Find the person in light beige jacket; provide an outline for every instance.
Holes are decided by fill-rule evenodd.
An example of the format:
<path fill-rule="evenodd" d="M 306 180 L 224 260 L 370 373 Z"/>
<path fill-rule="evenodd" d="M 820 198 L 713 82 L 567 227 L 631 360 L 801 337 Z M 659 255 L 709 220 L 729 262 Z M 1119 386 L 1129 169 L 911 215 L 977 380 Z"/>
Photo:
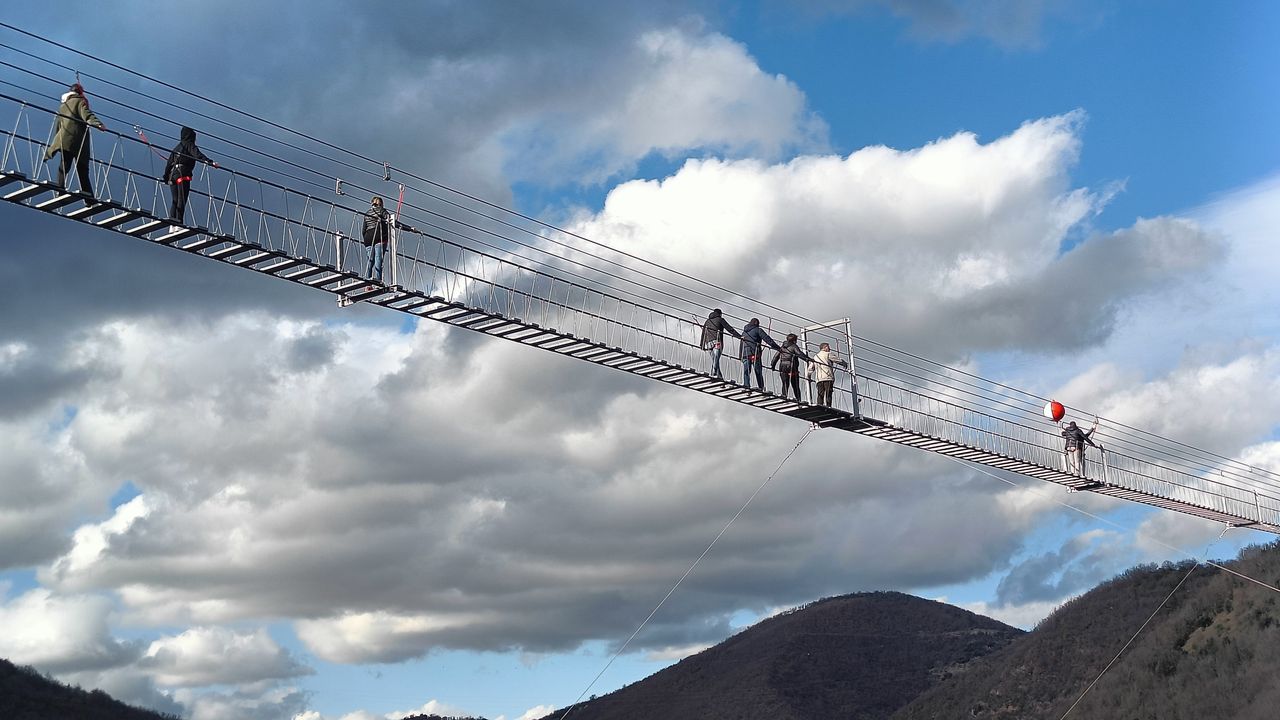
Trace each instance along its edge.
<path fill-rule="evenodd" d="M 831 406 L 835 379 L 834 366 L 839 365 L 847 369 L 849 367 L 846 361 L 838 358 L 827 343 L 821 343 L 819 352 L 814 355 L 810 368 L 812 374 L 817 383 L 817 404 L 829 407 Z"/>

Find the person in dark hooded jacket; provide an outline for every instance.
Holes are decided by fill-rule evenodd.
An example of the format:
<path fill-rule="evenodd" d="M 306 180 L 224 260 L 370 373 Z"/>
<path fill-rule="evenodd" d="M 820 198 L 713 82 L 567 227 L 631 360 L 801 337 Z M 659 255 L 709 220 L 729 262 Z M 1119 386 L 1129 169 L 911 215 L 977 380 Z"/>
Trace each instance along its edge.
<path fill-rule="evenodd" d="M 720 359 L 723 351 L 724 333 L 727 332 L 737 339 L 742 337 L 722 316 L 722 311 L 717 308 L 710 312 L 708 319 L 703 323 L 701 346 L 710 355 L 713 376 L 723 380 L 720 364 Z"/>
<path fill-rule="evenodd" d="M 363 242 L 366 247 L 367 263 L 365 273 L 366 278 L 382 282 L 384 258 L 390 239 L 391 223 L 392 219 L 390 211 L 385 208 L 383 198 L 375 196 L 371 200 L 371 206 L 364 214 L 362 234 Z"/>
<path fill-rule="evenodd" d="M 91 148 L 89 126 L 105 131 L 105 126 L 91 110 L 80 83 L 74 83 L 62 97 L 55 123 L 53 139 L 45 151 L 45 161 L 51 160 L 55 154 L 62 153 L 56 182 L 61 188 L 66 188 L 66 175 L 74 164 L 76 169 L 82 194 L 92 195 L 90 175 Z"/>
<path fill-rule="evenodd" d="M 788 388 L 794 389 L 795 400 L 801 401 L 799 380 L 801 360 L 812 363 L 812 359 L 801 350 L 797 342 L 797 336 L 793 334 L 788 334 L 784 342 L 775 354 L 771 362 L 771 368 L 778 370 L 782 383 L 782 389 L 781 394 L 783 398 L 788 398 Z"/>
<path fill-rule="evenodd" d="M 1100 448 L 1100 446 L 1091 439 L 1098 426 L 1098 422 L 1096 418 L 1092 427 L 1088 432 L 1080 429 L 1074 421 L 1069 422 L 1061 432 L 1065 442 L 1065 450 L 1069 459 L 1074 459 L 1076 472 L 1081 478 L 1085 476 L 1085 444 Z"/>
<path fill-rule="evenodd" d="M 215 168 L 219 167 L 217 163 L 205 156 L 196 145 L 196 131 L 188 127 L 181 127 L 179 142 L 170 153 L 164 169 L 163 180 L 169 184 L 172 201 L 170 213 L 170 220 L 180 223 L 185 223 L 185 209 L 189 193 L 193 172 L 197 161 L 209 164 Z"/>
<path fill-rule="evenodd" d="M 764 391 L 764 383 L 762 367 L 762 353 L 764 343 L 777 351 L 781 347 L 762 329 L 757 318 L 752 318 L 743 329 L 741 336 L 740 357 L 743 363 L 744 380 L 743 384 L 746 389 L 751 387 L 750 376 L 753 365 L 759 389 Z"/>

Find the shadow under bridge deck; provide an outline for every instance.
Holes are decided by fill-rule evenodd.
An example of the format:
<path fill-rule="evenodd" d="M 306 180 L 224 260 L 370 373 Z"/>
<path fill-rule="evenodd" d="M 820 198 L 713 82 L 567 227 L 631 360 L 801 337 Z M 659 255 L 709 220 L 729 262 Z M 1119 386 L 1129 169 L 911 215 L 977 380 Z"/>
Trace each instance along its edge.
<path fill-rule="evenodd" d="M 836 368 L 833 408 L 781 397 L 776 373 L 768 372 L 770 392 L 751 390 L 711 375 L 708 354 L 701 346 L 701 321 L 709 303 L 665 292 L 626 276 L 624 266 L 593 265 L 550 252 L 545 238 L 522 244 L 501 230 L 515 227 L 506 219 L 476 212 L 452 200 L 402 209 L 390 243 L 387 284 L 363 279 L 364 248 L 356 240 L 363 211 L 348 194 L 297 187 L 277 157 L 236 143 L 264 173 L 254 176 L 227 169 L 201 172 L 192 184 L 187 223 L 168 220 L 166 187 L 154 177 L 154 149 L 131 135 L 94 131 L 111 145 L 92 162 L 95 198 L 67 192 L 50 179 L 50 165 L 40 161 L 47 140 L 30 136 L 31 114 L 38 115 L 36 126 L 48 126 L 51 114 L 22 99 L 0 94 L 7 131 L 0 171 L 0 197 L 10 203 L 329 293 L 344 302 L 364 302 L 555 353 L 827 427 L 848 431 L 1055 483 L 1069 489 L 1107 495 L 1243 527 L 1280 533 L 1280 475 L 1111 421 L 1102 423 L 1103 452 L 1092 447 L 1083 474 L 1068 466 L 1057 427 L 1038 413 L 1044 399 L 855 335 L 838 322 L 804 328 L 808 351 L 826 341 L 854 363 L 852 369 Z M 727 306 L 735 327 L 751 313 L 801 328 L 802 317 L 749 301 Z"/>

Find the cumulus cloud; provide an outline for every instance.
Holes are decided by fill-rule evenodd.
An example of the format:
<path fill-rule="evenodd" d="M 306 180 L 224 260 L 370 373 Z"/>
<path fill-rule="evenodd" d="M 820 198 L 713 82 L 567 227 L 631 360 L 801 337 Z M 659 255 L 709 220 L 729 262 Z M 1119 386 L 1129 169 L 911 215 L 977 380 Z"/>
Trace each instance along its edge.
<path fill-rule="evenodd" d="M 77 454 L 63 442 L 59 432 L 51 432 L 40 418 L 19 422 L 0 422 L 0 433 L 5 439 L 5 452 L 0 455 L 0 509 L 0 568 L 24 567 L 47 561 L 65 551 L 68 544 L 67 527 L 86 512 L 99 511 L 112 490 L 106 483 L 85 473 Z"/>
<path fill-rule="evenodd" d="M 1081 406 L 1094 409 L 1108 418 L 1230 456 L 1237 454 L 1246 446 L 1270 435 L 1280 415 L 1280 404 L 1272 400 L 1280 390 L 1280 349 L 1271 347 L 1244 353 L 1221 362 L 1190 360 L 1162 376 L 1146 379 L 1139 370 L 1104 363 L 1087 369 L 1063 387 L 1060 396 L 1079 400 Z"/>
<path fill-rule="evenodd" d="M 120 641 L 111 632 L 115 604 L 104 595 L 63 595 L 38 587 L 0 605 L 0 657 L 53 674 L 66 683 L 101 689 L 123 702 L 177 715 L 194 718 L 257 718 L 276 720 L 304 707 L 306 699 L 295 689 L 283 688 L 276 682 L 311 672 L 274 642 L 265 631 L 237 632 L 221 627 L 195 627 L 175 636 L 164 636 L 149 643 Z M 198 688 L 211 684 L 239 686 L 230 693 L 209 692 Z"/>
<path fill-rule="evenodd" d="M 110 633 L 109 619 L 113 609 L 111 601 L 105 597 L 93 595 L 59 595 L 41 587 L 29 591 L 0 606 L 0 626 L 6 629 L 0 636 L 0 656 L 20 664 L 29 664 L 48 672 L 59 673 L 105 669 L 129 663 L 139 655 L 139 648 L 116 640 Z"/>
<path fill-rule="evenodd" d="M 307 711 L 307 695 L 295 687 L 276 687 L 265 690 L 244 689 L 226 693 L 203 692 L 181 689 L 174 692 L 174 697 L 187 711 L 183 714 L 190 720 L 279 720 L 283 718 L 292 718 Z"/>
<path fill-rule="evenodd" d="M 406 335 L 389 328 L 350 326 L 332 329 L 330 361 L 298 370 L 288 362 L 297 341 L 318 332 L 308 325 L 260 316 L 237 316 L 188 334 L 148 322 L 117 327 L 110 338 L 122 361 L 119 383 L 101 398 L 86 398 L 66 433 L 90 467 L 134 467 L 141 495 L 74 533 L 71 549 L 41 572 L 41 580 L 65 591 L 115 588 L 137 622 L 214 623 L 263 617 L 293 617 L 300 637 L 319 657 L 341 662 L 402 660 L 436 647 L 543 651 L 569 648 L 586 639 L 610 636 L 645 613 L 654 590 L 677 576 L 803 430 L 784 420 L 593 368 L 563 374 L 563 360 L 498 343 L 450 343 L 453 332 L 429 323 Z M 718 547 L 637 645 L 662 648 L 718 641 L 729 631 L 729 616 L 742 605 L 762 609 L 853 590 L 952 582 L 999 567 L 1034 514 L 998 499 L 1007 489 L 981 480 L 972 487 L 954 465 L 914 452 L 842 434 L 818 434 Z M 165 650 L 249 641 L 236 635 L 193 633 L 155 645 L 157 662 Z M 965 541 L 940 547 L 911 536 L 922 526 Z M 171 659 L 173 682 L 197 683 L 196 670 Z M 145 351 L 162 338 L 168 349 L 161 358 Z M 237 391 L 247 381 L 259 389 L 250 398 Z M 904 518 L 889 510 L 905 503 L 912 508 Z M 334 413 L 333 407 L 362 408 L 362 414 Z M 284 662 L 266 648 L 263 663 Z"/>
<path fill-rule="evenodd" d="M 175 636 L 165 637 L 151 642 L 138 665 L 148 671 L 159 685 L 187 687 L 221 684 L 240 684 L 292 678 L 312 672 L 282 648 L 262 629 L 249 633 L 238 633 L 224 627 L 196 627 Z"/>
<path fill-rule="evenodd" d="M 463 716 L 466 712 L 454 706 L 433 699 L 428 701 L 421 706 L 413 709 L 387 713 L 384 717 L 388 720 L 399 720 L 406 717 L 417 715 Z"/>
<path fill-rule="evenodd" d="M 98 368 L 84 362 L 84 358 L 62 358 L 72 364 L 61 366 L 48 364 L 40 359 L 46 354 L 26 342 L 11 342 L 0 346 L 0 419 L 16 417 L 41 409 L 53 398 L 78 391 L 94 377 Z"/>
<path fill-rule="evenodd" d="M 407 717 L 423 715 L 436 715 L 444 717 L 470 717 L 471 714 L 457 707 L 439 701 L 435 699 L 430 699 L 418 708 L 390 712 L 382 714 L 372 712 L 365 710 L 359 710 L 347 713 L 340 716 L 327 716 L 312 709 L 292 716 L 292 720 L 401 720 Z M 530 717 L 541 718 L 542 714 Z M 548 707 L 547 712 L 555 709 Z"/>
<path fill-rule="evenodd" d="M 553 712 L 558 708 L 548 705 L 539 705 L 529 709 L 515 720 L 538 720 Z"/>
<path fill-rule="evenodd" d="M 1059 602 L 1094 585 L 1119 571 L 1133 560 L 1129 545 L 1119 542 L 1120 535 L 1111 531 L 1091 530 L 1071 538 L 1057 550 L 1027 558 L 1015 564 L 999 582 L 996 592 L 996 600 L 999 605 L 1025 605 L 1030 603 L 1052 601 Z"/>
<path fill-rule="evenodd" d="M 506 133 L 505 143 L 513 148 L 512 156 L 520 160 L 507 171 L 516 180 L 566 175 L 567 168 L 581 167 L 583 157 L 592 159 L 582 180 L 604 179 L 654 152 L 667 157 L 694 149 L 775 159 L 788 150 L 821 147 L 826 141 L 826 125 L 807 109 L 804 94 L 784 77 L 763 72 L 742 45 L 718 34 L 696 34 L 682 28 L 653 30 L 639 37 L 632 51 L 638 58 L 631 64 L 636 79 L 592 95 L 593 108 L 576 107 L 517 125 Z"/>
<path fill-rule="evenodd" d="M 1120 308 L 1133 299 L 1188 283 L 1223 259 L 1222 239 L 1187 220 L 1164 218 L 1140 221 L 1130 228 L 1107 234 L 1088 234 L 1089 222 L 1114 191 L 1071 187 L 1070 171 L 1079 156 L 1082 112 L 1027 122 L 1009 135 L 981 144 L 973 134 L 961 133 L 909 151 L 870 146 L 846 156 L 803 156 L 774 166 L 757 161 L 691 160 L 667 179 L 625 182 L 611 191 L 601 211 L 577 218 L 573 231 L 794 310 L 801 308 L 807 317 L 853 317 L 857 333 L 947 359 L 963 358 L 972 352 L 1014 349 L 1050 352 L 1092 347 L 1109 338 Z M 854 309 L 875 307 L 881 311 L 854 313 Z"/>
<path fill-rule="evenodd" d="M 536 178 L 541 185 L 601 181 L 650 154 L 687 150 L 770 153 L 825 142 L 825 126 L 805 106 L 804 95 L 790 81 L 761 69 L 741 45 L 708 28 L 698 13 L 712 4 L 669 0 L 622 6 L 567 0 L 503 8 L 502 13 L 461 1 L 387 6 L 374 13 L 354 13 L 342 3 L 291 1 L 268 12 L 254 2 L 240 1 L 179 11 L 131 1 L 91 18 L 94 31 L 78 44 L 112 60 L 193 88 L 222 88 L 216 99 L 289 126 L 496 199 L 510 200 L 510 180 Z M 57 2 L 24 20 L 34 30 L 51 30 L 72 4 Z M 181 79 L 156 60 L 173 52 L 211 59 L 185 68 Z M 145 12 L 152 32 L 145 50 L 135 41 L 137 17 Z M 161 115 L 205 130 L 210 121 L 167 109 Z M 239 154 L 212 138 L 215 128 L 207 128 L 207 151 Z M 165 29 L 194 26 L 206 31 L 180 40 Z M 335 165 L 334 169 L 356 182 L 361 173 Z M 281 37 L 315 38 L 308 43 L 279 43 Z"/>
<path fill-rule="evenodd" d="M 698 653 L 713 646 L 709 643 L 691 645 L 674 647 L 656 648 L 646 653 L 645 660 L 656 662 L 674 662 Z"/>
<path fill-rule="evenodd" d="M 1031 630 L 1041 621 L 1058 609 L 1063 601 L 1036 601 L 1018 605 L 983 602 L 972 602 L 958 605 L 974 613 L 995 619 L 1012 626 L 1027 630 Z"/>
<path fill-rule="evenodd" d="M 1176 556 L 1170 549 L 1180 550 L 1197 559 L 1203 559 L 1208 551 L 1208 558 L 1213 559 L 1212 549 L 1223 534 L 1224 526 L 1219 523 L 1192 516 L 1175 513 L 1157 513 L 1143 520 L 1134 530 L 1134 545 L 1142 553 L 1147 561 L 1162 561 Z M 1246 531 L 1237 530 L 1234 534 L 1238 536 Z M 1227 537 L 1233 539 L 1230 532 Z"/>

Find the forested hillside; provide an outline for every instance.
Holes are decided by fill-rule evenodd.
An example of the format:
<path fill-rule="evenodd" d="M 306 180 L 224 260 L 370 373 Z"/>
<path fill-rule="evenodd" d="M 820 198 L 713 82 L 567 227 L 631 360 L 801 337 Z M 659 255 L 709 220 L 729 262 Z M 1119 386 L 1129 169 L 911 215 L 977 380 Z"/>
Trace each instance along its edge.
<path fill-rule="evenodd" d="M 47 678 L 31 668 L 17 666 L 0 658 L 0 717 L 4 720 L 173 720 L 172 716 L 160 714 L 136 708 L 117 701 L 102 691 L 87 691 L 67 686 Z"/>
<path fill-rule="evenodd" d="M 1023 632 L 1002 623 L 947 605 L 891 591 L 828 598 L 765 620 L 731 638 L 631 686 L 576 707 L 570 716 L 578 720 L 633 720 L 639 718 L 723 718 L 773 720 L 830 719 L 879 720 L 974 659 L 1004 646 Z"/>
<path fill-rule="evenodd" d="M 1072 717 L 1133 720 L 1203 720 L 1207 718 L 1242 720 L 1274 720 L 1280 713 L 1280 593 L 1204 565 L 1196 569 L 1128 649 L 1072 712 Z M 951 718 L 1007 718 L 1059 720 L 1194 565 L 1188 563 L 1136 567 L 1064 605 L 1029 634 L 928 691 L 894 716 L 894 720 L 931 720 Z M 1239 559 L 1224 565 L 1280 588 L 1280 542 L 1245 550 Z"/>

